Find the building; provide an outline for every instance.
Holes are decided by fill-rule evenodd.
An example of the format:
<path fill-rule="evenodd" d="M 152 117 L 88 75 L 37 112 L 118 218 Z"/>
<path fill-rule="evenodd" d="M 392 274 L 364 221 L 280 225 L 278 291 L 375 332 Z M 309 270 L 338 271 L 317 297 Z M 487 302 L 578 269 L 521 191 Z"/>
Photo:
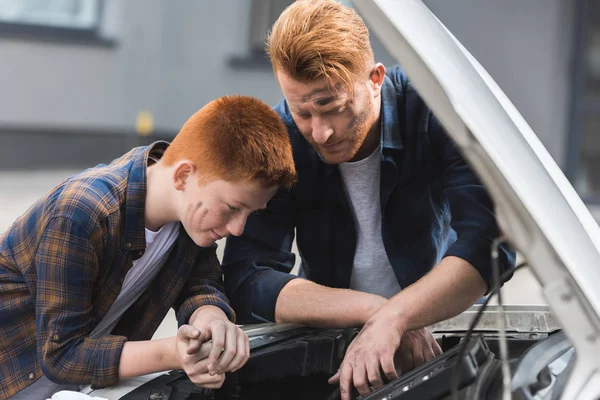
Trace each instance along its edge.
<path fill-rule="evenodd" d="M 265 34 L 274 20 L 291 0 L 176 0 L 57 0 L 50 2 L 35 0 L 0 0 L 0 169 L 79 167 L 107 161 L 138 144 L 173 136 L 188 117 L 207 102 L 219 96 L 234 93 L 252 95 L 274 104 L 282 97 L 262 48 Z M 600 202 L 600 136 L 596 131 L 600 122 L 600 5 L 591 0 L 425 0 L 426 4 L 488 71 L 521 112 L 590 207 Z M 390 57 L 374 37 L 374 45 L 377 59 L 389 65 Z"/>

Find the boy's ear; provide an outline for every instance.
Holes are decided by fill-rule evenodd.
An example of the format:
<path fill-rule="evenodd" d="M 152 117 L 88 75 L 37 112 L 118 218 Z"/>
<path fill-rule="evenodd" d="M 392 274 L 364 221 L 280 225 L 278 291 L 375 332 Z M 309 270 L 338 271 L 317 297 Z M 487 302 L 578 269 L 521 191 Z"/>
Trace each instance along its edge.
<path fill-rule="evenodd" d="M 177 163 L 174 169 L 173 174 L 173 180 L 174 186 L 176 190 L 181 191 L 185 190 L 186 185 L 190 179 L 191 175 L 193 175 L 196 169 L 194 163 L 188 160 L 184 160 Z"/>

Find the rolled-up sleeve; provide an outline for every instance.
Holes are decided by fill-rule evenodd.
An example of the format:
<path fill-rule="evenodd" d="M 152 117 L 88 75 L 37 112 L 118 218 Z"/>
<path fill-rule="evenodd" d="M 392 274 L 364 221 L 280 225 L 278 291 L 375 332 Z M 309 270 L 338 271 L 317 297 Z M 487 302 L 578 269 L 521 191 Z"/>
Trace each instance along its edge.
<path fill-rule="evenodd" d="M 126 338 L 122 336 L 108 335 L 93 339 L 89 337 L 92 329 L 92 294 L 99 268 L 98 251 L 89 238 L 94 234 L 69 218 L 55 217 L 49 221 L 45 228 L 34 259 L 37 273 L 36 315 L 37 343 L 38 354 L 44 374 L 51 381 L 59 383 L 90 384 L 94 387 L 112 386 L 118 383 L 119 367 L 121 354 Z"/>
<path fill-rule="evenodd" d="M 294 237 L 294 208 L 289 193 L 281 189 L 268 204 L 266 210 L 251 214 L 247 221 L 243 235 L 228 238 L 224 254 L 223 264 L 226 292 L 232 304 L 238 315 L 239 322 L 244 324 L 266 322 L 274 322 L 276 303 L 282 289 L 290 281 L 299 277 L 289 274 L 295 265 L 295 256 L 291 250 Z"/>
<path fill-rule="evenodd" d="M 493 210 L 493 203 L 487 191 L 473 171 L 466 162 L 450 138 L 443 129 L 437 119 L 430 112 L 428 122 L 428 133 L 433 146 L 437 151 L 436 157 L 440 162 L 440 171 L 444 194 L 449 203 L 451 214 L 451 227 L 457 234 L 457 240 L 448 249 L 444 256 L 456 256 L 470 263 L 480 274 L 487 284 L 489 289 L 492 286 L 491 244 L 500 234 Z M 500 261 L 501 273 L 515 266 L 515 251 L 507 245 L 501 245 Z"/>
<path fill-rule="evenodd" d="M 188 279 L 175 305 L 175 309 L 179 325 L 188 323 L 189 319 L 196 309 L 202 306 L 209 305 L 219 307 L 227 316 L 230 321 L 235 322 L 236 318 L 234 311 L 230 306 L 223 287 L 222 272 L 219 261 L 216 255 L 216 246 L 214 245 L 203 250 L 195 263 Z"/>

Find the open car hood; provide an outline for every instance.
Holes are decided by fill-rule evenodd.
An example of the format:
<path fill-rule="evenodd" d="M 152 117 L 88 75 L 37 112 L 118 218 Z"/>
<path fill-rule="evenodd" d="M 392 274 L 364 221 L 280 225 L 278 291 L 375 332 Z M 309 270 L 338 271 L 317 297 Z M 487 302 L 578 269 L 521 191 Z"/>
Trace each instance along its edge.
<path fill-rule="evenodd" d="M 416 88 L 458 146 L 465 158 L 483 181 L 494 201 L 499 225 L 508 241 L 523 255 L 542 286 L 545 298 L 577 352 L 577 363 L 564 398 L 597 398 L 600 390 L 600 229 L 585 205 L 535 134 L 507 97 L 483 68 L 420 0 L 353 0 L 354 5 L 389 52 L 401 65 Z"/>

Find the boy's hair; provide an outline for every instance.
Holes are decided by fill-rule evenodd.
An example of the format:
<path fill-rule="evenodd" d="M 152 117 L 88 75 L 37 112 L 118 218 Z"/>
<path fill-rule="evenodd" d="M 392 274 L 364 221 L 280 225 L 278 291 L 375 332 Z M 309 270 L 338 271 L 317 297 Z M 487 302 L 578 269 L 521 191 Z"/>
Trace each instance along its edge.
<path fill-rule="evenodd" d="M 276 186 L 288 188 L 296 181 L 296 172 L 288 133 L 278 114 L 267 104 L 256 98 L 236 95 L 221 97 L 207 104 L 188 119 L 163 155 L 162 160 L 167 166 L 173 165 L 177 162 L 186 159 L 194 162 L 200 171 L 202 184 L 214 179 L 222 179 L 230 182 L 255 179 L 260 181 L 265 187 Z"/>
<path fill-rule="evenodd" d="M 286 8 L 274 24 L 267 40 L 266 50 L 270 57 L 274 72 L 281 71 L 293 79 L 302 82 L 311 81 L 323 78 L 327 79 L 332 89 L 334 81 L 338 81 L 352 93 L 354 78 L 375 62 L 369 38 L 369 32 L 362 18 L 351 8 L 345 6 L 334 0 L 298 0 Z"/>

